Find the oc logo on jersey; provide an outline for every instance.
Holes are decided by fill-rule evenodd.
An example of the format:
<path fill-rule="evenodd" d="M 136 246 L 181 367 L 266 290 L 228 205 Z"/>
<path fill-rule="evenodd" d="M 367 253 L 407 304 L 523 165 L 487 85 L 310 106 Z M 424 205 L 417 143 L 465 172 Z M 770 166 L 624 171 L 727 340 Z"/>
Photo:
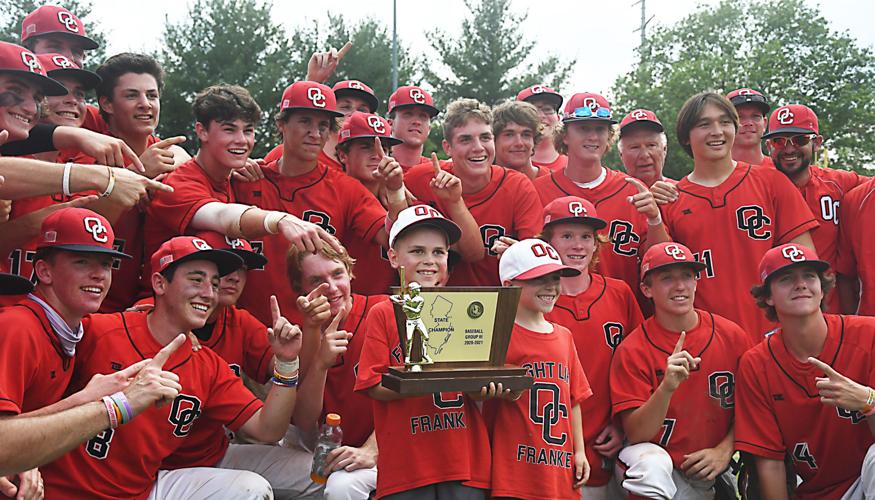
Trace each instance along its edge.
<path fill-rule="evenodd" d="M 38 73 L 42 73 L 42 69 L 40 64 L 35 55 L 29 52 L 21 52 L 21 58 L 23 62 L 28 68 L 30 72 Z"/>
<path fill-rule="evenodd" d="M 607 345 L 614 351 L 621 341 L 623 337 L 624 328 L 622 324 L 617 322 L 606 322 L 603 326 L 603 328 Z"/>
<path fill-rule="evenodd" d="M 530 393 L 529 416 L 531 421 L 542 427 L 542 438 L 546 443 L 560 446 L 565 444 L 568 436 L 563 432 L 558 436 L 553 436 L 553 427 L 559 424 L 560 420 L 568 417 L 568 410 L 566 405 L 561 402 L 559 386 L 549 382 L 535 382 L 531 388 Z M 541 393 L 546 395 L 545 402 L 541 405 Z"/>
<path fill-rule="evenodd" d="M 499 238 L 506 235 L 506 230 L 501 225 L 489 224 L 480 226 L 481 237 L 483 241 L 488 255 L 495 256 L 498 254 L 491 250 L 495 242 Z"/>
<path fill-rule="evenodd" d="M 622 220 L 615 220 L 611 222 L 609 237 L 612 242 L 613 251 L 618 255 L 629 256 L 635 256 L 638 252 L 637 245 L 640 241 L 640 236 L 633 231 L 633 226 L 630 222 Z"/>
<path fill-rule="evenodd" d="M 59 22 L 64 25 L 67 30 L 73 32 L 78 32 L 79 28 L 78 24 L 70 12 L 60 11 L 57 15 Z"/>
<path fill-rule="evenodd" d="M 307 92 L 307 98 L 312 102 L 315 107 L 324 108 L 326 105 L 326 98 L 319 87 L 310 87 Z"/>
<path fill-rule="evenodd" d="M 197 418 L 200 417 L 202 402 L 196 397 L 180 394 L 174 400 L 167 420 L 174 425 L 173 435 L 177 437 L 184 437 L 188 435 Z"/>
<path fill-rule="evenodd" d="M 372 115 L 367 117 L 367 121 L 368 125 L 378 134 L 385 134 L 386 130 L 384 124 L 378 116 Z"/>
<path fill-rule="evenodd" d="M 771 237 L 771 231 L 765 228 L 773 222 L 764 212 L 763 208 L 757 205 L 740 206 L 736 211 L 737 221 L 737 227 L 741 230 L 746 231 L 749 237 L 756 240 L 765 240 Z"/>
<path fill-rule="evenodd" d="M 91 234 L 93 240 L 100 243 L 106 243 L 108 240 L 108 233 L 107 229 L 99 218 L 93 217 L 85 217 L 83 220 L 84 226 L 86 231 Z"/>
<path fill-rule="evenodd" d="M 830 221 L 835 225 L 839 225 L 839 219 L 838 214 L 840 203 L 839 201 L 835 200 L 829 195 L 825 195 L 820 197 L 820 204 L 822 219 L 825 221 Z"/>
<path fill-rule="evenodd" d="M 709 386 L 709 396 L 719 402 L 721 408 L 726 409 L 734 408 L 734 389 L 735 385 L 733 373 L 728 371 L 717 371 L 710 374 L 708 378 Z"/>

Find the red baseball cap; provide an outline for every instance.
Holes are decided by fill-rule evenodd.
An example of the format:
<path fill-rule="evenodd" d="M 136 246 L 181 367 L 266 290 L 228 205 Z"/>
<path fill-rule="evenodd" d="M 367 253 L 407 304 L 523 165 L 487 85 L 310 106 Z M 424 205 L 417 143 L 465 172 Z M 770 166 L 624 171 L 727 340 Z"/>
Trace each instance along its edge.
<path fill-rule="evenodd" d="M 115 238 L 114 231 L 108 220 L 101 215 L 88 209 L 71 207 L 57 210 L 44 219 L 36 249 L 51 248 L 80 252 L 91 252 L 108 254 L 118 258 L 128 259 L 132 256 L 117 251 L 113 245 Z"/>
<path fill-rule="evenodd" d="M 697 272 L 706 268 L 705 264 L 696 260 L 689 248 L 679 243 L 673 242 L 663 242 L 655 245 L 649 248 L 643 257 L 640 270 L 641 277 L 642 281 L 648 273 L 657 269 L 674 265 L 683 265 L 691 267 Z"/>
<path fill-rule="evenodd" d="M 215 249 L 228 251 L 233 253 L 240 257 L 248 269 L 261 269 L 267 264 L 268 260 L 264 255 L 257 253 L 246 239 L 240 238 L 234 238 L 212 231 L 204 231 L 196 234 L 196 237 L 206 241 L 208 245 Z"/>
<path fill-rule="evenodd" d="M 0 273 L 0 295 L 20 295 L 32 292 L 34 287 L 31 281 L 21 276 L 7 273 Z"/>
<path fill-rule="evenodd" d="M 656 130 L 660 132 L 664 132 L 664 127 L 653 111 L 645 109 L 636 109 L 625 116 L 620 123 L 620 136 L 622 137 L 624 130 L 630 130 L 626 127 L 632 127 L 645 126 Z"/>
<path fill-rule="evenodd" d="M 416 86 L 401 86 L 390 97 L 388 103 L 388 113 L 391 114 L 398 108 L 412 106 L 422 106 L 433 119 L 440 112 L 434 105 L 433 99 L 431 95 L 420 87 Z"/>
<path fill-rule="evenodd" d="M 566 103 L 563 116 L 563 122 L 567 123 L 579 121 L 596 121 L 607 122 L 613 124 L 618 122 L 612 119 L 612 112 L 609 102 L 602 96 L 595 93 L 585 92 L 574 94 Z"/>
<path fill-rule="evenodd" d="M 768 113 L 770 109 L 770 106 L 764 95 L 760 92 L 749 88 L 741 88 L 729 92 L 726 97 L 736 107 L 743 104 L 751 104 L 755 105 L 761 109 L 764 115 Z"/>
<path fill-rule="evenodd" d="M 15 44 L 0 41 L 0 72 L 9 73 L 22 78 L 41 90 L 46 96 L 56 96 L 65 95 L 69 92 L 62 84 L 48 77 L 37 56 L 27 49 Z"/>
<path fill-rule="evenodd" d="M 524 89 L 517 94 L 516 100 L 529 102 L 534 99 L 543 99 L 549 101 L 555 110 L 558 111 L 561 107 L 563 100 L 563 96 L 545 84 L 535 84 Z"/>
<path fill-rule="evenodd" d="M 770 278 L 780 271 L 786 270 L 792 267 L 803 265 L 809 265 L 821 272 L 828 270 L 830 266 L 828 262 L 820 260 L 816 252 L 804 245 L 789 243 L 772 248 L 765 253 L 759 265 L 759 274 L 763 284 L 766 284 Z"/>
<path fill-rule="evenodd" d="M 499 272 L 501 281 L 534 279 L 558 271 L 562 277 L 568 277 L 580 275 L 580 271 L 563 264 L 557 251 L 548 243 L 539 239 L 524 239 L 510 246 L 501 256 L 499 263 Z"/>
<path fill-rule="evenodd" d="M 339 139 L 338 144 L 342 144 L 354 139 L 372 139 L 378 136 L 384 146 L 393 146 L 402 143 L 403 141 L 392 136 L 392 132 L 391 127 L 387 120 L 375 114 L 364 113 L 356 111 L 344 122 L 338 134 Z"/>
<path fill-rule="evenodd" d="M 596 210 L 592 203 L 582 198 L 574 196 L 566 196 L 554 200 L 544 207 L 544 226 L 561 222 L 567 222 L 584 224 L 592 226 L 597 230 L 605 228 L 607 224 L 605 220 L 598 218 Z"/>
<path fill-rule="evenodd" d="M 281 99 L 280 112 L 287 109 L 323 111 L 335 117 L 341 117 L 345 115 L 336 109 L 336 98 L 332 89 L 325 85 L 320 83 L 309 81 L 298 81 L 287 87 L 284 91 Z"/>
<path fill-rule="evenodd" d="M 776 109 L 771 115 L 769 119 L 769 129 L 768 133 L 764 134 L 762 138 L 766 138 L 781 134 L 818 134 L 818 120 L 815 112 L 806 106 L 799 104 L 790 104 Z"/>
<path fill-rule="evenodd" d="M 88 90 L 96 88 L 102 80 L 101 77 L 94 72 L 82 69 L 68 58 L 60 54 L 51 53 L 39 54 L 37 56 L 42 67 L 50 78 L 57 78 L 68 77 L 79 81 Z"/>
<path fill-rule="evenodd" d="M 162 272 L 170 266 L 193 260 L 206 260 L 216 264 L 220 276 L 224 276 L 240 268 L 243 263 L 242 259 L 233 252 L 215 249 L 204 240 L 200 238 L 189 236 L 178 236 L 164 242 L 151 257 L 151 266 L 152 272 Z"/>
<path fill-rule="evenodd" d="M 367 102 L 371 113 L 375 113 L 379 106 L 379 101 L 374 92 L 369 86 L 358 80 L 345 80 L 336 83 L 332 88 L 337 98 L 341 97 L 345 95 L 356 97 L 363 99 Z"/>
<path fill-rule="evenodd" d="M 85 26 L 79 18 L 63 7 L 56 5 L 43 5 L 26 16 L 22 23 L 21 40 L 22 44 L 29 39 L 48 34 L 59 34 L 76 38 L 82 45 L 84 50 L 92 50 L 100 47 L 97 42 L 86 36 Z"/>
<path fill-rule="evenodd" d="M 428 225 L 433 226 L 445 232 L 448 239 L 448 244 L 452 245 L 460 239 L 461 235 L 461 229 L 452 221 L 444 217 L 438 210 L 427 205 L 414 205 L 401 211 L 392 225 L 389 231 L 389 243 L 392 247 L 403 231 L 417 225 Z"/>

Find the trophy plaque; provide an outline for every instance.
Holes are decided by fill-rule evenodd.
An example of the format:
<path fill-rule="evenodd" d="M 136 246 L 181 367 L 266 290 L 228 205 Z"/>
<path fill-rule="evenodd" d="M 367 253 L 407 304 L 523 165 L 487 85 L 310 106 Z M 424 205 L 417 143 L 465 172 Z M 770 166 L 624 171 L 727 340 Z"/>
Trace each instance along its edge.
<path fill-rule="evenodd" d="M 504 389 L 523 390 L 532 387 L 533 379 L 523 367 L 505 365 L 505 358 L 511 335 L 520 294 L 519 287 L 420 287 L 416 282 L 402 287 L 393 287 L 392 299 L 400 342 L 404 357 L 404 366 L 390 366 L 382 378 L 382 386 L 404 395 L 430 394 L 436 392 L 478 392 L 490 382 L 502 383 Z"/>

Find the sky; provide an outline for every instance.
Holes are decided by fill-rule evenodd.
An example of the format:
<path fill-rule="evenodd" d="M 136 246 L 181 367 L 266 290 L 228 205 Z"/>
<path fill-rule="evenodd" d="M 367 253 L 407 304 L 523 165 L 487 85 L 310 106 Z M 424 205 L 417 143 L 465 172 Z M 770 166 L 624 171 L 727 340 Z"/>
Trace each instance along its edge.
<path fill-rule="evenodd" d="M 616 78 L 632 69 L 640 36 L 636 31 L 641 21 L 641 5 L 632 5 L 635 0 L 604 1 L 584 0 L 573 1 L 513 0 L 512 7 L 517 12 L 528 11 L 528 16 L 522 30 L 526 37 L 537 42 L 533 56 L 557 55 L 562 59 L 576 58 L 577 64 L 563 93 L 590 91 L 608 94 Z M 149 0 L 149 10 L 137 9 L 138 26 L 126 20 L 131 13 L 131 7 L 142 3 L 128 0 L 93 0 L 93 17 L 102 20 L 102 28 L 107 34 L 108 54 L 124 51 L 147 51 L 159 46 L 165 19 L 178 23 L 188 16 L 187 2 L 176 0 Z M 397 0 L 397 20 L 399 41 L 415 54 L 437 57 L 426 38 L 426 32 L 437 27 L 455 37 L 461 33 L 462 20 L 468 13 L 463 0 L 439 0 L 433 3 L 408 0 Z M 875 18 L 875 2 L 868 0 L 832 0 L 820 2 L 805 0 L 809 5 L 821 7 L 821 11 L 834 31 L 847 31 L 863 46 L 875 48 L 875 30 L 871 30 L 871 20 Z M 316 20 L 327 26 L 326 4 L 316 1 L 274 0 L 273 15 L 290 32 L 298 26 L 311 23 Z M 336 0 L 328 3 L 331 13 L 343 13 L 350 21 L 370 17 L 384 21 L 391 29 L 393 0 Z M 647 17 L 653 16 L 650 26 L 673 24 L 700 6 L 717 4 L 717 0 L 646 0 Z M 422 5 L 440 5 L 438 9 L 425 9 Z"/>

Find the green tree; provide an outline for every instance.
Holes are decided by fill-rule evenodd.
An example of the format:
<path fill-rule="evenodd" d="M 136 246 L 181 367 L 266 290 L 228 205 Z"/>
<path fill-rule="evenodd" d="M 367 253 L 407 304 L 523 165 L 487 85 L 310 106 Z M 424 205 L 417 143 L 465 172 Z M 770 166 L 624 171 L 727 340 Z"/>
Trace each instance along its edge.
<path fill-rule="evenodd" d="M 803 0 L 723 0 L 719 5 L 701 8 L 673 26 L 653 28 L 640 62 L 628 73 L 618 78 L 614 87 L 618 110 L 628 111 L 637 107 L 644 107 L 654 110 L 666 126 L 669 143 L 665 174 L 678 179 L 691 171 L 692 161 L 675 141 L 674 124 L 677 112 L 688 97 L 703 90 L 713 90 L 724 93 L 740 87 L 751 87 L 762 91 L 769 99 L 773 108 L 787 103 L 804 103 L 815 111 L 831 157 L 830 166 L 858 169 L 875 161 L 875 58 L 870 48 L 862 47 L 847 33 L 832 31 L 817 7 L 808 6 Z"/>
<path fill-rule="evenodd" d="M 526 40 L 523 27 L 528 13 L 516 14 L 512 12 L 510 0 L 465 0 L 471 15 L 463 21 L 461 34 L 450 34 L 438 29 L 427 33 L 430 43 L 436 52 L 441 65 L 422 67 L 425 78 L 435 89 L 435 99 L 439 108 L 445 107 L 447 103 L 458 97 L 473 97 L 491 106 L 503 99 L 514 97 L 523 87 L 543 82 L 560 89 L 566 81 L 575 62 L 571 60 L 563 64 L 556 56 L 539 57 L 535 55 L 535 42 Z"/>
<path fill-rule="evenodd" d="M 274 144 L 272 118 L 283 90 L 291 81 L 304 76 L 291 70 L 296 59 L 290 57 L 290 45 L 283 28 L 273 21 L 270 2 L 247 0 L 196 0 L 191 6 L 186 20 L 176 24 L 169 23 L 165 26 L 163 47 L 156 56 L 161 61 L 167 74 L 166 78 L 159 131 L 162 136 L 187 135 L 190 141 L 183 144 L 192 152 L 197 146 L 193 138 L 193 118 L 191 106 L 194 96 L 207 86 L 222 83 L 240 85 L 248 89 L 263 110 L 263 119 L 257 130 L 255 157 L 262 156 Z"/>
<path fill-rule="evenodd" d="M 98 22 L 92 15 L 92 5 L 90 0 L 68 0 L 62 1 L 26 0 L 0 0 L 0 11 L 3 15 L 0 19 L 0 41 L 20 44 L 21 26 L 25 16 L 42 5 L 49 4 L 55 4 L 64 6 L 82 20 L 86 25 L 86 34 L 100 44 L 99 48 L 86 53 L 86 66 L 90 69 L 96 68 L 105 58 L 105 35 L 98 27 Z"/>

